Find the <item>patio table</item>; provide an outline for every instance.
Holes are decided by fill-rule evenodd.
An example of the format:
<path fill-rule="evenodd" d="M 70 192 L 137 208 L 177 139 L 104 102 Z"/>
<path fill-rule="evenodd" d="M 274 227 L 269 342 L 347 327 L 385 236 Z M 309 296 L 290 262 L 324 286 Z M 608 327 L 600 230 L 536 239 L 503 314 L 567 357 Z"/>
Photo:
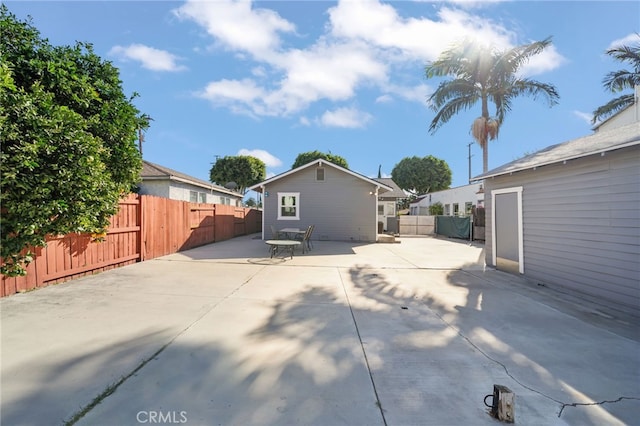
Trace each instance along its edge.
<path fill-rule="evenodd" d="M 295 248 L 301 244 L 301 241 L 291 240 L 266 240 L 265 243 L 270 246 L 270 257 L 272 258 L 277 255 L 280 250 L 289 250 L 290 255 L 292 260 Z"/>
<path fill-rule="evenodd" d="M 301 230 L 298 228 L 283 228 L 278 231 L 279 233 L 283 233 L 287 235 L 287 239 L 294 240 L 297 234 L 303 234 L 307 231 L 305 230 Z"/>

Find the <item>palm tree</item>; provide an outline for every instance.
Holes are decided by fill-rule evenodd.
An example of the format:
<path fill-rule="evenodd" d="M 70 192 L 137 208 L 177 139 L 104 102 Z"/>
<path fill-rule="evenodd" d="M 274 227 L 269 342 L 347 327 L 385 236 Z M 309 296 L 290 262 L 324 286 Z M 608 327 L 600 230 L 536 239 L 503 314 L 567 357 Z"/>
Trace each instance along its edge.
<path fill-rule="evenodd" d="M 603 80 L 603 87 L 612 93 L 616 93 L 626 89 L 633 89 L 637 86 L 640 86 L 640 42 L 633 46 L 621 46 L 612 48 L 606 51 L 606 54 L 621 62 L 627 62 L 632 65 L 634 71 L 622 70 L 614 71 L 607 74 Z M 619 111 L 631 105 L 635 102 L 635 92 L 617 97 L 606 104 L 596 109 L 593 113 L 592 124 L 609 117 Z M 639 38 L 640 40 L 640 34 L 637 34 Z"/>
<path fill-rule="evenodd" d="M 483 173 L 488 170 L 488 141 L 496 138 L 507 113 L 511 110 L 513 99 L 521 95 L 529 95 L 537 99 L 540 95 L 547 99 L 549 106 L 554 106 L 559 98 L 555 86 L 517 75 L 519 68 L 533 56 L 541 52 L 551 44 L 551 37 L 541 41 L 517 46 L 507 50 L 498 50 L 492 47 L 482 45 L 472 39 L 466 39 L 441 54 L 436 61 L 429 64 L 425 69 L 427 78 L 449 76 L 453 76 L 453 79 L 441 82 L 436 90 L 429 98 L 430 107 L 437 112 L 429 128 L 432 134 L 440 127 L 460 111 L 469 109 L 481 100 L 481 116 L 474 120 L 471 130 L 471 134 L 483 150 Z M 495 104 L 496 113 L 493 117 L 489 115 L 489 101 Z"/>

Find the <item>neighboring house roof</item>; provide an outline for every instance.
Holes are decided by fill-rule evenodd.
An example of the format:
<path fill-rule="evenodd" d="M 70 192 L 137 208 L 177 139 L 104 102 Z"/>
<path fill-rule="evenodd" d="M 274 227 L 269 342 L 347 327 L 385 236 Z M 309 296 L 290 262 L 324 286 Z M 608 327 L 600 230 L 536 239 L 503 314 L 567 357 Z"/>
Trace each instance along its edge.
<path fill-rule="evenodd" d="M 258 192 L 262 192 L 262 187 L 273 182 L 312 166 L 323 167 L 329 166 L 367 182 L 378 187 L 386 192 L 387 191 L 393 191 L 393 188 L 385 184 L 365 176 L 322 159 L 317 159 L 306 164 L 267 179 L 247 189 Z"/>
<path fill-rule="evenodd" d="M 391 192 L 385 192 L 382 198 L 389 198 L 402 199 L 408 197 L 406 193 L 394 182 L 392 178 L 374 178 L 374 180 L 383 184 L 393 189 Z"/>
<path fill-rule="evenodd" d="M 635 110 L 635 121 L 638 121 L 639 114 L 638 111 L 638 105 L 640 97 L 640 85 L 636 85 L 634 88 L 634 102 L 630 104 L 603 120 L 595 124 L 591 129 L 596 132 L 600 131 L 600 127 L 612 123 L 620 117 L 622 117 L 626 112 L 632 108 Z"/>
<path fill-rule="evenodd" d="M 170 180 L 185 183 L 230 195 L 236 197 L 241 197 L 243 195 L 223 187 L 188 175 L 160 165 L 144 160 L 143 161 L 143 167 L 141 173 L 141 177 L 143 182 L 146 180 Z"/>
<path fill-rule="evenodd" d="M 414 204 L 418 203 L 429 196 L 429 194 L 426 194 L 419 196 L 410 203 L 410 204 Z"/>
<path fill-rule="evenodd" d="M 592 128 L 593 131 L 598 131 L 600 127 L 614 120 L 621 115 L 626 111 L 633 107 L 635 107 L 635 104 L 630 104 L 618 111 L 614 114 L 599 122 L 595 124 Z"/>
<path fill-rule="evenodd" d="M 472 179 L 474 181 L 544 166 L 571 160 L 596 154 L 600 154 L 619 149 L 640 144 L 640 123 L 635 123 L 605 131 L 601 131 L 594 134 L 551 146 L 517 160 L 511 162 L 477 176 Z"/>

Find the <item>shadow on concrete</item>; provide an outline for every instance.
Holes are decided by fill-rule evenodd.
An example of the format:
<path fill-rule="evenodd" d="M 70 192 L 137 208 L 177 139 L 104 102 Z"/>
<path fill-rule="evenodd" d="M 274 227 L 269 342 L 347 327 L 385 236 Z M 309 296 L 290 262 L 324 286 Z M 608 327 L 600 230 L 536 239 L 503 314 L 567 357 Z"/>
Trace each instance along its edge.
<path fill-rule="evenodd" d="M 216 322 L 204 317 L 179 335 L 165 336 L 163 329 L 105 344 L 98 350 L 86 351 L 80 346 L 76 357 L 57 362 L 49 360 L 34 368 L 32 379 L 42 382 L 41 390 L 3 406 L 2 424 L 38 425 L 43 417 L 53 424 L 68 420 L 114 383 L 146 363 L 80 420 L 79 424 L 138 424 L 152 412 L 168 413 L 187 424 L 273 425 L 294 424 L 353 425 L 358 424 L 495 425 L 482 401 L 495 382 L 506 384 L 519 395 L 517 417 L 524 424 L 633 424 L 640 416 L 637 401 L 564 408 L 563 403 L 598 401 L 638 395 L 638 364 L 628 364 L 638 346 L 530 299 L 507 286 L 462 270 L 383 270 L 364 264 L 340 271 L 344 288 L 308 287 L 289 298 L 255 302 L 251 307 L 229 299 L 215 308 L 224 310 L 225 322 Z M 248 323 L 246 309 L 265 313 L 257 324 Z"/>
<path fill-rule="evenodd" d="M 430 284 L 444 281 L 429 277 L 437 277 L 438 271 L 422 271 L 421 282 L 411 282 L 396 271 L 376 270 L 367 266 L 351 269 L 349 273 L 357 294 L 366 298 L 368 307 L 374 299 L 377 312 L 385 312 L 393 318 L 392 333 L 384 342 L 379 342 L 375 357 L 380 358 L 380 375 L 397 384 L 401 383 L 402 397 L 381 390 L 382 407 L 402 406 L 402 414 L 396 421 L 388 414 L 389 424 L 413 423 L 429 412 L 429 424 L 479 424 L 477 416 L 483 408 L 478 399 L 484 389 L 486 394 L 491 393 L 493 384 L 502 382 L 521 396 L 518 411 L 521 420 L 546 424 L 633 424 L 640 414 L 640 362 L 634 354 L 638 348 L 636 342 L 628 341 L 579 319 L 574 315 L 532 300 L 507 280 L 507 285 L 494 285 L 490 277 L 501 272 L 491 271 L 482 279 L 478 279 L 477 271 L 468 272 L 463 269 L 446 272 L 446 286 Z M 371 309 L 355 310 L 355 316 L 361 326 L 362 339 L 376 339 L 376 328 L 385 327 L 386 319 L 374 314 Z M 411 367 L 411 372 L 394 374 L 389 372 L 389 366 L 401 368 Z M 589 404 L 608 401 L 600 405 L 573 407 L 572 403 Z M 456 413 L 455 419 L 435 412 Z M 459 377 L 462 370 L 467 377 Z"/>

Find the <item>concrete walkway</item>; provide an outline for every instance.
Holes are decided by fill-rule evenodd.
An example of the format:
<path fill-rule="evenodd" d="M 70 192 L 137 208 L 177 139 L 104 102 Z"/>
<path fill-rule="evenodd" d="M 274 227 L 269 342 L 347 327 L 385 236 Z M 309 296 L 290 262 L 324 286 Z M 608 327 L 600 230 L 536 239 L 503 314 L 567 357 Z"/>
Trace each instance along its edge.
<path fill-rule="evenodd" d="M 431 238 L 400 238 L 400 244 L 362 244 L 314 242 L 314 251 L 292 258 L 270 258 L 266 244 L 249 235 L 0 300 L 2 326 L 1 425 L 49 425 L 71 423 L 90 425 L 181 424 L 200 425 L 499 425 L 489 414 L 482 400 L 499 383 L 516 393 L 516 425 L 633 425 L 640 419 L 640 321 L 634 312 L 623 312 L 594 300 L 576 297 L 496 270 L 485 270 L 483 247 L 463 241 Z"/>

